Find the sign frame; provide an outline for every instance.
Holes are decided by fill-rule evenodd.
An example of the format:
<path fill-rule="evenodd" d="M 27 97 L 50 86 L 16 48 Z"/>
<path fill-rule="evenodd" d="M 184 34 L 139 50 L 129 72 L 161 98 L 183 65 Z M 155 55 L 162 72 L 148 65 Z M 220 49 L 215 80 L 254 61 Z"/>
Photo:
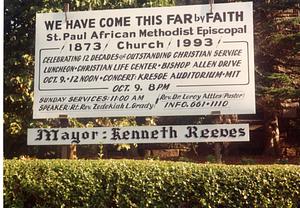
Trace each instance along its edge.
<path fill-rule="evenodd" d="M 197 115 L 224 114 L 255 114 L 255 94 L 253 36 L 253 15 L 252 2 L 216 4 L 211 14 L 209 5 L 178 6 L 174 7 L 128 9 L 74 12 L 68 12 L 68 20 L 65 19 L 65 13 L 37 14 L 36 31 L 36 49 L 35 90 L 33 114 L 33 118 L 58 118 L 61 114 L 76 118 L 85 117 L 161 116 Z M 97 48 L 98 40 L 103 46 L 100 51 L 73 51 L 77 48 L 87 46 Z M 134 59 L 148 53 L 158 55 L 165 54 L 166 58 Z M 146 48 L 121 48 L 135 46 L 130 41 L 142 42 Z M 121 26 L 109 22 L 117 18 L 122 19 Z M 88 71 L 80 72 L 81 68 L 98 69 L 97 73 Z M 135 37 L 119 38 L 119 35 L 135 34 Z M 167 31 L 172 31 L 170 36 L 164 35 Z M 178 58 L 178 54 L 190 54 L 185 56 Z M 99 37 L 91 40 L 95 33 Z M 165 52 L 160 54 L 159 49 Z M 103 23 L 106 27 L 100 27 Z M 86 82 L 74 80 L 86 80 Z"/>

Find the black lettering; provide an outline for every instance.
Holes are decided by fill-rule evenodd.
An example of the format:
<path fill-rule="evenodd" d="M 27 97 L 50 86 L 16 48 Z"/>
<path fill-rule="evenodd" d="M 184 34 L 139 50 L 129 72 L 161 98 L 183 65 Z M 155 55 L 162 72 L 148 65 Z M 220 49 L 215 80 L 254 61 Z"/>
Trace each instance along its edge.
<path fill-rule="evenodd" d="M 56 141 L 58 140 L 57 134 L 59 130 L 53 130 L 55 129 L 51 130 L 51 131 L 53 134 L 53 139 L 51 140 Z"/>
<path fill-rule="evenodd" d="M 125 131 L 124 130 L 122 139 L 124 139 L 128 140 L 129 138 L 130 132 L 129 131 Z"/>
<path fill-rule="evenodd" d="M 173 127 L 170 127 L 170 131 L 169 129 L 170 133 L 169 137 L 172 138 L 177 138 L 177 132 L 174 128 L 173 130 Z"/>
<path fill-rule="evenodd" d="M 197 138 L 197 130 L 198 130 L 196 126 L 191 126 L 193 127 L 188 126 L 187 129 L 188 130 L 188 134 L 185 134 L 186 139 L 187 138 L 191 138 L 192 137 Z"/>
<path fill-rule="evenodd" d="M 202 131 L 201 129 L 200 139 L 201 137 L 204 138 L 209 138 L 209 132 L 211 132 L 207 129 L 203 129 Z"/>
<path fill-rule="evenodd" d="M 151 132 L 151 138 L 153 139 L 157 139 L 158 138 L 157 134 L 158 136 L 159 132 L 158 130 L 155 130 Z M 163 138 L 165 138 L 164 136 Z"/>
<path fill-rule="evenodd" d="M 70 143 L 76 143 L 76 144 L 80 143 L 80 136 L 79 132 L 72 132 L 72 137 L 71 138 L 72 142 Z"/>
<path fill-rule="evenodd" d="M 64 140 L 69 140 L 69 134 L 67 132 L 63 132 L 62 135 L 61 139 Z"/>
<path fill-rule="evenodd" d="M 110 139 L 115 140 L 120 140 L 121 138 L 119 133 L 120 129 L 121 128 L 112 128 L 112 138 Z"/>
<path fill-rule="evenodd" d="M 227 137 L 228 135 L 229 134 L 228 129 L 220 129 L 220 137 Z"/>
<path fill-rule="evenodd" d="M 38 136 L 35 140 L 39 141 L 43 139 L 43 135 L 47 136 L 45 137 L 47 138 L 44 140 L 49 141 L 52 139 L 53 141 L 57 141 L 58 139 L 57 135 L 58 131 L 58 130 L 53 129 L 49 131 L 49 130 L 44 129 L 40 129 L 36 132 L 38 132 Z"/>
<path fill-rule="evenodd" d="M 45 23 L 45 26 L 47 30 L 51 30 L 56 29 L 56 30 L 60 30 L 62 29 L 61 25 L 62 27 L 62 21 L 60 20 L 56 20 L 58 21 L 47 21 L 43 22 Z"/>
<path fill-rule="evenodd" d="M 73 29 L 90 28 L 95 28 L 95 19 L 82 19 L 78 20 L 68 20 L 66 23 L 66 29 Z"/>
<path fill-rule="evenodd" d="M 43 131 L 44 130 L 40 129 L 36 132 L 38 132 L 38 137 L 34 140 L 39 141 L 43 139 Z"/>
<path fill-rule="evenodd" d="M 219 134 L 219 130 L 217 129 L 213 129 L 211 132 L 211 137 L 216 138 L 218 138 Z"/>
<path fill-rule="evenodd" d="M 82 139 L 88 139 L 89 137 L 89 132 L 83 132 L 82 135 Z"/>
<path fill-rule="evenodd" d="M 245 129 L 244 128 L 240 128 L 238 129 L 239 135 L 240 136 L 245 136 L 246 134 Z"/>
<path fill-rule="evenodd" d="M 230 129 L 230 131 L 228 132 L 230 132 L 229 136 L 231 137 L 235 137 L 233 138 L 237 137 L 237 131 L 234 127 L 234 129 Z"/>

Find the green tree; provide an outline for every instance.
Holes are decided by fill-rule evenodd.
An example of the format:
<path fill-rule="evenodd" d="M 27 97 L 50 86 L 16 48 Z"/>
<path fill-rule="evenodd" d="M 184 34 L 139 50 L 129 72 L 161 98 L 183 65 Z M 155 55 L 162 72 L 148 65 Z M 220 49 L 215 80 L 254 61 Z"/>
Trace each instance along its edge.
<path fill-rule="evenodd" d="M 258 109 L 263 110 L 265 115 L 266 135 L 266 153 L 270 153 L 279 155 L 281 143 L 280 139 L 279 116 L 284 111 L 285 103 L 300 102 L 300 58 L 299 54 L 300 48 L 300 4 L 296 1 L 289 1 L 277 0 L 275 1 L 269 1 L 254 4 L 255 13 L 255 52 L 256 72 L 257 103 Z"/>
<path fill-rule="evenodd" d="M 282 111 L 286 102 L 300 102 L 300 31 L 300 6 L 298 0 L 270 0 L 266 1 L 256 0 L 254 4 L 256 82 L 257 98 L 257 109 L 265 111 L 267 128 L 267 150 L 279 149 L 279 132 L 278 116 Z M 5 156 L 9 157 L 27 153 L 26 140 L 26 132 L 29 127 L 59 126 L 59 121 L 55 119 L 32 120 L 33 84 L 34 58 L 35 16 L 36 12 L 55 12 L 63 10 L 63 4 L 67 1 L 59 0 L 5 0 L 4 17 L 4 123 L 4 134 Z M 87 10 L 91 8 L 94 10 L 116 8 L 140 7 L 149 6 L 166 6 L 175 4 L 172 0 L 139 0 L 133 1 L 125 0 L 121 1 L 113 0 L 69 0 L 71 11 Z M 131 119 L 96 119 L 70 119 L 71 126 L 99 126 L 112 125 L 116 122 L 127 121 L 128 125 L 135 125 L 135 121 Z M 296 128 L 300 128 L 299 118 L 292 123 Z M 181 118 L 180 121 L 192 122 L 190 118 Z M 170 120 L 165 122 L 161 119 L 160 123 L 175 123 Z M 214 3 L 224 2 L 227 0 L 219 0 Z M 196 117 L 195 122 L 200 121 Z M 142 120 L 138 119 L 138 124 Z"/>
<path fill-rule="evenodd" d="M 4 111 L 4 131 L 5 157 L 11 157 L 20 154 L 27 154 L 26 139 L 27 128 L 34 127 L 45 127 L 50 126 L 55 127 L 59 126 L 59 120 L 55 119 L 44 119 L 32 120 L 33 91 L 34 61 L 35 29 L 35 17 L 36 13 L 54 12 L 63 11 L 64 3 L 69 3 L 70 7 L 70 11 L 78 11 L 91 9 L 96 10 L 118 8 L 145 7 L 152 6 L 166 6 L 174 4 L 172 0 L 137 0 L 133 1 L 129 0 L 72 0 L 68 1 L 58 0 L 5 0 L 4 19 Z M 73 126 L 95 126 L 112 125 L 116 119 L 72 119 L 68 122 Z M 128 122 L 128 126 L 132 124 L 132 119 L 126 119 Z M 124 119 L 118 119 L 123 121 Z"/>

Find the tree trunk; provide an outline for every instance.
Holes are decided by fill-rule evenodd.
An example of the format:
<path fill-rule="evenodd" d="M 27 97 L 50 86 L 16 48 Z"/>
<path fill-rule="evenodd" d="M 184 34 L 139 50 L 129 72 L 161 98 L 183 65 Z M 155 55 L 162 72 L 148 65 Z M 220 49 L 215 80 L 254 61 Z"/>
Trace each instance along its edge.
<path fill-rule="evenodd" d="M 75 144 L 71 144 L 73 145 L 66 146 L 62 146 L 61 154 L 61 158 L 67 159 L 65 158 L 72 159 L 77 159 L 77 148 Z M 61 121 L 60 119 L 61 127 L 64 128 L 69 127 L 69 122 L 67 117 L 62 116 Z M 69 12 L 69 5 L 70 4 L 66 3 L 64 5 L 64 11 L 65 13 Z"/>
<path fill-rule="evenodd" d="M 68 146 L 66 145 L 62 145 L 61 148 L 60 158 L 64 159 L 68 159 Z M 60 116 L 59 120 L 60 122 L 60 128 L 65 128 L 69 127 L 69 123 L 67 117 L 63 116 Z"/>
<path fill-rule="evenodd" d="M 216 160 L 217 163 L 222 163 L 222 143 L 220 142 L 215 142 L 214 145 L 214 153 Z M 217 115 L 212 118 L 212 123 L 215 124 L 221 124 L 223 122 L 223 118 L 222 115 Z"/>
<path fill-rule="evenodd" d="M 77 146 L 74 144 L 73 144 L 69 146 L 69 151 L 70 149 L 69 155 L 69 159 L 77 159 Z"/>
<path fill-rule="evenodd" d="M 70 144 L 72 145 L 62 145 L 61 148 L 61 153 L 60 157 L 63 159 L 77 159 L 77 146 L 74 144 Z M 61 128 L 65 128 L 69 127 L 69 122 L 67 118 L 65 117 L 61 117 L 60 120 L 60 126 Z"/>
<path fill-rule="evenodd" d="M 265 121 L 266 119 L 265 123 L 266 139 L 265 154 L 270 155 L 276 156 L 280 156 L 280 133 L 278 121 L 278 117 L 276 113 L 270 113 L 266 116 Z"/>
<path fill-rule="evenodd" d="M 222 143 L 220 142 L 215 142 L 214 145 L 214 152 L 217 164 L 218 163 L 222 163 L 222 152 L 221 154 L 222 147 Z"/>
<path fill-rule="evenodd" d="M 230 143 L 226 142 L 217 142 L 215 143 L 214 144 L 214 152 L 217 164 L 218 163 L 222 163 L 222 160 L 223 154 L 226 155 L 228 155 L 228 148 Z M 238 119 L 238 116 L 236 115 L 219 115 L 217 116 L 216 116 L 212 119 L 212 123 L 217 124 L 230 124 L 237 123 Z"/>
<path fill-rule="evenodd" d="M 238 116 L 237 114 L 234 114 L 230 115 L 224 115 L 223 118 L 223 124 L 234 124 L 238 123 Z M 229 152 L 229 150 L 230 142 L 223 142 L 223 154 L 224 156 L 228 156 Z"/>

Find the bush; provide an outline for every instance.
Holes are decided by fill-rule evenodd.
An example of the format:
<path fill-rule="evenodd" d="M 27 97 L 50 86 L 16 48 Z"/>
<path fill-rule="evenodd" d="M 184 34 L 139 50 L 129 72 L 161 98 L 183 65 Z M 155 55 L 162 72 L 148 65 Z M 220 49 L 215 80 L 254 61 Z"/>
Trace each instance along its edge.
<path fill-rule="evenodd" d="M 300 167 L 288 165 L 256 166 L 257 165 L 244 166 L 201 164 L 177 162 L 117 160 L 79 160 L 75 161 L 65 160 L 5 160 L 4 165 L 4 207 L 48 207 L 52 208 L 59 207 L 137 207 L 229 207 L 293 207 L 297 208 L 300 201 Z"/>

